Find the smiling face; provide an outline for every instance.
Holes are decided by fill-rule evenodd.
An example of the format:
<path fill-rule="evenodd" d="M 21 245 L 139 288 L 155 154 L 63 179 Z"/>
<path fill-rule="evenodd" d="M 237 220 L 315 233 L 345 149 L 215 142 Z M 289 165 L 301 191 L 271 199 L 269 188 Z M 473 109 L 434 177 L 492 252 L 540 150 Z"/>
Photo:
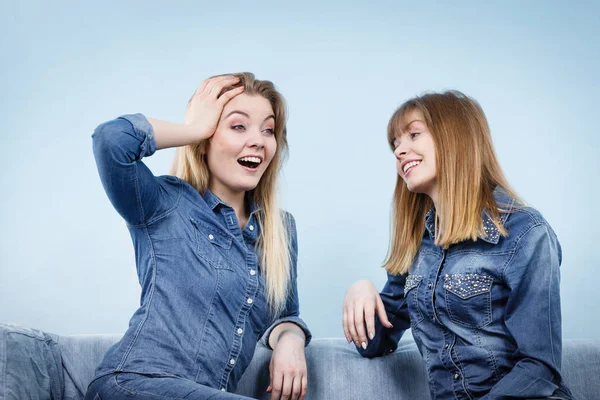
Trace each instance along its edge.
<path fill-rule="evenodd" d="M 404 125 L 398 130 L 399 134 L 393 140 L 394 152 L 397 160 L 396 164 L 398 173 L 403 179 L 411 192 L 426 194 L 436 202 L 437 200 L 437 172 L 435 147 L 433 138 L 424 120 L 422 113 L 417 108 L 407 112 L 402 119 Z"/>
<path fill-rule="evenodd" d="M 255 189 L 278 149 L 275 135 L 275 122 L 273 109 L 269 101 L 262 96 L 241 94 L 235 97 L 226 104 L 214 135 L 209 139 L 206 149 L 207 164 L 210 171 L 209 189 L 218 196 L 224 199 Z"/>

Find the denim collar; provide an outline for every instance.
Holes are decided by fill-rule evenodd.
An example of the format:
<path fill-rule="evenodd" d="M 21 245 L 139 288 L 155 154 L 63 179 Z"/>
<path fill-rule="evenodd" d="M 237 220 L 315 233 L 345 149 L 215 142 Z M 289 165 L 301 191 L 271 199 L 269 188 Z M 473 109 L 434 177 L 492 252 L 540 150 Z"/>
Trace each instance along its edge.
<path fill-rule="evenodd" d="M 232 208 L 231 206 L 226 203 L 217 196 L 209 189 L 208 187 L 202 195 L 206 203 L 213 211 L 220 205 L 227 207 Z M 250 212 L 250 216 L 255 213 L 262 209 L 256 205 L 252 198 L 249 194 L 251 192 L 246 192 L 245 201 L 249 206 Z"/>
<path fill-rule="evenodd" d="M 261 210 L 261 208 L 257 206 L 249 194 L 251 192 L 247 192 L 245 198 L 246 204 L 248 205 L 250 212 L 248 222 L 242 232 L 243 236 L 251 241 L 256 241 L 259 233 L 258 220 L 255 214 Z M 222 207 L 226 209 L 221 212 L 226 220 L 229 214 L 232 218 L 235 213 L 232 207 L 216 196 L 208 187 L 202 196 L 208 206 L 215 212 Z"/>
<path fill-rule="evenodd" d="M 483 222 L 484 231 L 479 234 L 478 238 L 492 244 L 497 244 L 501 235 L 489 214 L 489 211 L 486 207 L 481 214 Z M 505 224 L 507 219 L 511 212 L 514 204 L 514 199 L 510 196 L 501 188 L 497 187 L 494 192 L 494 195 L 496 202 L 503 210 L 500 214 L 500 218 L 503 225 Z M 431 239 L 435 239 L 435 221 L 436 215 L 435 208 L 432 206 L 425 216 L 425 227 Z"/>

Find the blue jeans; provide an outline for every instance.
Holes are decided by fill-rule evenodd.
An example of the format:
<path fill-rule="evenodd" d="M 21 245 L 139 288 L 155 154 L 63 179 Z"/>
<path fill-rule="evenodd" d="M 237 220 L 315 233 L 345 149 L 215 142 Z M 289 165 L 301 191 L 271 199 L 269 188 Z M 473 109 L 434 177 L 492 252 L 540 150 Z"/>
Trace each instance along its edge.
<path fill-rule="evenodd" d="M 201 385 L 193 381 L 181 378 L 171 377 L 154 377 L 133 373 L 115 373 L 103 376 L 91 382 L 84 400 L 104 400 L 108 399 L 112 400 L 129 399 L 165 399 L 214 400 L 236 400 L 249 399 L 248 397 L 242 396 Z"/>

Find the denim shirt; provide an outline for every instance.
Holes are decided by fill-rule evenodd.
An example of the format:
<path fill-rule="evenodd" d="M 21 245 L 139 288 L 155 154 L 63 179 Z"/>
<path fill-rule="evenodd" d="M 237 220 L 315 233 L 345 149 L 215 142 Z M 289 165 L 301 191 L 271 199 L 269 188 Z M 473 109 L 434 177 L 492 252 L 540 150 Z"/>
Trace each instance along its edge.
<path fill-rule="evenodd" d="M 434 208 L 427 214 L 423 240 L 407 275 L 388 275 L 388 280 L 381 292 L 381 297 L 393 328 L 385 328 L 376 320 L 376 335 L 365 350 L 358 350 L 365 357 L 381 356 L 394 351 L 405 329 L 411 328 L 413 336 L 423 358 L 428 375 L 432 399 L 467 399 L 542 398 L 558 394 L 571 399 L 570 391 L 563 385 L 560 373 L 562 345 L 561 338 L 560 278 L 561 248 L 554 232 L 538 211 L 528 207 L 513 207 L 514 201 L 498 188 L 495 193 L 497 204 L 510 206 L 500 217 L 510 235 L 502 237 L 486 212 L 482 213 L 485 231 L 477 241 L 467 240 L 444 249 L 434 244 L 435 216 Z"/>
<path fill-rule="evenodd" d="M 142 291 L 140 305 L 130 320 L 129 327 L 121 340 L 109 349 L 96 372 L 96 377 L 117 372 L 131 372 L 151 375 L 184 377 L 210 387 L 233 392 L 239 379 L 251 360 L 258 340 L 262 337 L 267 347 L 270 331 L 281 322 L 293 322 L 303 329 L 308 343 L 312 335 L 300 318 L 296 280 L 297 236 L 293 217 L 286 213 L 290 243 L 292 278 L 284 312 L 275 319 L 270 313 L 265 290 L 265 283 L 260 271 L 260 249 L 255 247 L 260 230 L 256 215 L 259 211 L 252 204 L 250 218 L 245 228 L 241 231 L 233 209 L 208 190 L 203 195 L 185 181 L 172 176 L 155 177 L 141 159 L 153 154 L 157 148 L 151 125 L 142 114 L 124 116 L 100 125 L 93 134 L 93 150 L 102 184 L 113 206 L 126 221 L 134 246 L 137 272 Z"/>

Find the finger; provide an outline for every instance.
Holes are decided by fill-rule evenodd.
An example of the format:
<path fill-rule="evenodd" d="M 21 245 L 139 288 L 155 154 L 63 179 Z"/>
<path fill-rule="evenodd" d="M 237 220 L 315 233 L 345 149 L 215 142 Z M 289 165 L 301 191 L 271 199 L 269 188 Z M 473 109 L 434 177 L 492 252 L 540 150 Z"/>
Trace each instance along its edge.
<path fill-rule="evenodd" d="M 361 306 L 355 308 L 354 323 L 355 327 L 358 337 L 358 342 L 360 346 L 364 349 L 366 349 L 368 341 L 367 339 L 364 322 L 364 308 L 361 304 Z"/>
<path fill-rule="evenodd" d="M 357 332 L 355 328 L 354 313 L 353 307 L 350 307 L 347 312 L 347 326 L 349 330 L 350 336 L 352 340 L 355 344 L 356 346 L 360 346 L 359 337 Z"/>
<path fill-rule="evenodd" d="M 283 378 L 283 382 L 281 392 L 281 400 L 289 400 L 291 396 L 293 384 L 293 376 L 288 375 L 284 375 Z"/>
<path fill-rule="evenodd" d="M 382 324 L 388 328 L 393 328 L 393 326 L 389 320 L 386 313 L 385 308 L 380 296 L 378 295 L 377 294 L 376 299 L 377 314 Z"/>
<path fill-rule="evenodd" d="M 364 313 L 365 321 L 367 329 L 367 333 L 370 340 L 374 339 L 375 331 L 375 321 L 374 323 L 375 315 L 375 310 L 376 306 L 374 301 L 369 301 L 365 307 Z"/>
<path fill-rule="evenodd" d="M 307 393 L 307 377 L 306 372 L 302 377 L 301 381 L 302 389 L 301 395 L 299 400 L 303 400 Z"/>
<path fill-rule="evenodd" d="M 297 400 L 299 399 L 302 392 L 302 377 L 299 375 L 295 375 L 297 376 L 293 377 L 293 381 L 291 390 L 291 394 L 290 398 L 293 400 Z"/>
<path fill-rule="evenodd" d="M 345 336 L 349 344 L 352 340 L 349 329 L 348 328 L 348 322 L 347 313 L 345 309 L 343 311 L 342 319 L 342 323 Z"/>
<path fill-rule="evenodd" d="M 215 98 L 222 92 L 223 88 L 233 85 L 240 81 L 240 78 L 233 76 L 224 76 L 215 78 L 213 82 L 208 86 L 206 91 L 208 96 L 212 98 Z"/>
<path fill-rule="evenodd" d="M 224 93 L 218 98 L 217 103 L 222 106 L 223 106 L 228 102 L 234 97 L 240 94 L 244 91 L 245 87 L 241 86 L 236 88 L 229 90 Z"/>
<path fill-rule="evenodd" d="M 279 400 L 281 395 L 283 382 L 283 374 L 279 373 L 274 373 L 273 376 L 270 387 L 271 387 L 271 394 L 270 398 L 273 399 Z"/>
<path fill-rule="evenodd" d="M 210 79 L 207 79 L 203 81 L 197 90 L 196 93 L 202 93 L 206 88 L 210 81 Z"/>

